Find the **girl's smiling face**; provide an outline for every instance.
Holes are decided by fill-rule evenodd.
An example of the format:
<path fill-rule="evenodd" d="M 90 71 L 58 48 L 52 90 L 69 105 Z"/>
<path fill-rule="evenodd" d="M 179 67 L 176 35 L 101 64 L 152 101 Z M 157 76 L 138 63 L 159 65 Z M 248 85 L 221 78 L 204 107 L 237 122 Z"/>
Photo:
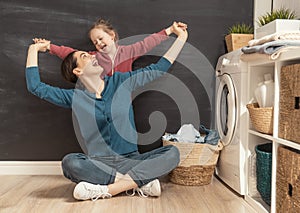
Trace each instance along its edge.
<path fill-rule="evenodd" d="M 112 31 L 108 33 L 103 30 L 104 29 L 99 28 L 95 28 L 90 31 L 90 38 L 93 43 L 98 51 L 101 52 L 106 53 L 106 54 L 111 52 L 113 48 L 112 47 L 114 44 L 115 46 L 115 35 L 114 31 Z"/>

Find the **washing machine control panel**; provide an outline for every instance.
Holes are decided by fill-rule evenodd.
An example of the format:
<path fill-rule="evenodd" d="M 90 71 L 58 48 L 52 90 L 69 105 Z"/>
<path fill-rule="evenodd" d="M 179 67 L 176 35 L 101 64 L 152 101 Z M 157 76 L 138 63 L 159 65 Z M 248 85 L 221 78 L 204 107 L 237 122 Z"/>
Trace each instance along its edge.
<path fill-rule="evenodd" d="M 218 59 L 218 62 L 216 68 L 216 76 L 219 76 L 224 74 L 225 73 L 230 73 L 241 72 L 241 62 L 240 58 L 242 53 L 241 50 L 235 50 L 237 51 L 233 51 L 222 56 Z"/>
<path fill-rule="evenodd" d="M 227 58 L 225 57 L 223 58 L 221 64 L 222 62 L 222 66 L 226 66 L 226 65 L 230 64 L 230 60 Z"/>

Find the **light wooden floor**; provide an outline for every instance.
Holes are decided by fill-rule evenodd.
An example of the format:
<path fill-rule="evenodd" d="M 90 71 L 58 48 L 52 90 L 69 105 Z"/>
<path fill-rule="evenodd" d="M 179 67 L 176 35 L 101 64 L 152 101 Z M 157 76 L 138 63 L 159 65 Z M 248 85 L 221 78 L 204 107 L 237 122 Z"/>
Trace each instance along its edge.
<path fill-rule="evenodd" d="M 211 184 L 197 187 L 191 186 L 183 186 L 170 183 L 166 178 L 161 181 L 162 189 L 162 196 L 158 198 L 149 197 L 147 198 L 142 198 L 138 196 L 129 197 L 124 194 L 108 199 L 94 201 L 76 201 L 72 196 L 72 194 L 75 184 L 66 179 L 62 176 L 0 176 L 0 213 L 41 213 L 64 212 L 79 213 L 83 212 L 90 213 L 103 213 L 107 212 L 118 213 L 194 213 L 253 213 L 255 212 L 246 202 L 224 186 L 219 180 L 214 177 Z"/>

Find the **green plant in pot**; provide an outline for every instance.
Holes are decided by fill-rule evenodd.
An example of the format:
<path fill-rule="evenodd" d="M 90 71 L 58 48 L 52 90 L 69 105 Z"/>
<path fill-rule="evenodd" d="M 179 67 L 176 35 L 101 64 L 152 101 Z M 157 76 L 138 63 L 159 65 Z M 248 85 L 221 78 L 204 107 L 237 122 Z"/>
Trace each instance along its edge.
<path fill-rule="evenodd" d="M 228 31 L 226 36 L 225 37 L 226 44 L 228 52 L 244 47 L 242 46 L 247 46 L 249 41 L 253 39 L 253 34 L 254 30 L 253 26 L 249 24 L 239 23 L 237 24 L 235 24 L 228 28 Z"/>
<path fill-rule="evenodd" d="M 258 21 L 259 26 L 263 26 L 277 19 L 296 19 L 296 15 L 295 11 L 285 8 L 281 8 L 267 13 L 266 14 L 259 17 L 257 23 Z"/>
<path fill-rule="evenodd" d="M 297 31 L 299 30 L 300 20 L 295 20 L 297 19 L 295 11 L 282 7 L 282 8 L 269 12 L 262 16 L 258 17 L 257 22 L 259 26 L 255 31 L 255 38 L 258 39 L 263 37 L 264 36 L 272 34 L 277 32 L 288 31 Z"/>

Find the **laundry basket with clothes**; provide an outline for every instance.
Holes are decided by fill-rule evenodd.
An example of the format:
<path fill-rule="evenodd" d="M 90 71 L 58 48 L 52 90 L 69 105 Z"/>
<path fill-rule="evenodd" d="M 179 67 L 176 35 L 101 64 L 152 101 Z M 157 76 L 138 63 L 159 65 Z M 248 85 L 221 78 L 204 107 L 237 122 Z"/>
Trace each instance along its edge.
<path fill-rule="evenodd" d="M 172 145 L 176 146 L 179 150 L 180 154 L 180 162 L 178 166 L 169 174 L 171 182 L 178 184 L 187 185 L 206 185 L 210 183 L 213 175 L 220 151 L 223 147 L 219 139 L 219 136 L 216 130 L 211 130 L 206 128 L 201 124 L 199 130 L 206 132 L 202 136 L 199 131 L 191 124 L 183 124 L 176 134 L 167 133 L 162 137 L 163 141 L 163 145 Z"/>

